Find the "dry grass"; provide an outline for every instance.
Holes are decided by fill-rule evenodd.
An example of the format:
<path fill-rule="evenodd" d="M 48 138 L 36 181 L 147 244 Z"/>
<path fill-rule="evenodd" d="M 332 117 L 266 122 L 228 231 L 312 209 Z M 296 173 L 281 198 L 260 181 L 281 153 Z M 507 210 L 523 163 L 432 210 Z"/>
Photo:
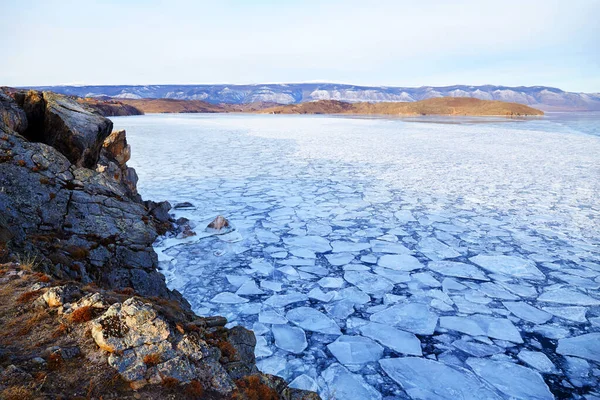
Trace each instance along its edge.
<path fill-rule="evenodd" d="M 262 382 L 259 375 L 251 375 L 235 381 L 238 389 L 245 397 L 236 396 L 238 399 L 257 400 L 279 400 L 279 394 L 273 389 Z"/>
<path fill-rule="evenodd" d="M 24 336 L 28 334 L 34 327 L 38 326 L 41 322 L 49 317 L 48 313 L 44 310 L 37 311 L 28 319 L 21 325 L 17 332 L 16 331 L 17 336 Z"/>
<path fill-rule="evenodd" d="M 71 246 L 66 249 L 67 251 L 71 256 L 74 260 L 82 260 L 88 257 L 89 256 L 89 252 L 87 248 L 76 246 Z"/>
<path fill-rule="evenodd" d="M 160 361 L 160 355 L 157 353 L 152 353 L 145 356 L 144 355 L 143 362 L 149 367 L 157 365 Z"/>
<path fill-rule="evenodd" d="M 59 338 L 63 336 L 68 333 L 68 326 L 65 324 L 61 323 L 52 334 L 52 337 L 55 338 Z"/>
<path fill-rule="evenodd" d="M 115 293 L 129 296 L 137 294 L 136 293 L 134 289 L 130 287 L 125 287 L 127 288 L 113 290 Z"/>
<path fill-rule="evenodd" d="M 237 352 L 235 348 L 231 344 L 228 340 L 228 335 L 226 330 L 222 329 L 218 329 L 205 335 L 205 338 L 208 343 L 220 349 L 222 358 L 226 358 L 231 361 L 237 358 Z"/>
<path fill-rule="evenodd" d="M 163 375 L 162 380 L 162 384 L 167 388 L 173 388 L 177 387 L 180 383 L 181 382 L 177 379 L 172 377 L 164 377 Z"/>
<path fill-rule="evenodd" d="M 42 290 L 36 290 L 32 291 L 28 291 L 21 294 L 17 299 L 17 303 L 22 304 L 31 302 L 38 298 L 43 292 Z"/>
<path fill-rule="evenodd" d="M 35 273 L 35 276 L 38 278 L 39 282 L 47 283 L 51 281 L 51 277 L 43 273 L 37 272 L 39 273 Z"/>
<path fill-rule="evenodd" d="M 81 323 L 90 321 L 94 318 L 95 314 L 95 310 L 90 306 L 83 306 L 78 308 L 71 313 L 69 317 L 69 321 L 76 323 Z"/>
<path fill-rule="evenodd" d="M 29 400 L 34 398 L 33 392 L 29 389 L 23 386 L 14 386 L 7 388 L 1 392 L 1 400 Z"/>
<path fill-rule="evenodd" d="M 204 388 L 203 386 L 200 382 L 196 380 L 192 380 L 186 387 L 185 391 L 187 395 L 193 398 L 203 398 L 204 392 Z"/>
<path fill-rule="evenodd" d="M 29 253 L 21 254 L 17 255 L 17 262 L 19 265 L 21 270 L 32 272 L 39 268 L 40 262 L 37 255 Z"/>
<path fill-rule="evenodd" d="M 63 365 L 64 361 L 60 353 L 57 352 L 50 355 L 47 360 L 47 365 L 49 370 L 51 371 L 55 371 L 61 369 Z"/>

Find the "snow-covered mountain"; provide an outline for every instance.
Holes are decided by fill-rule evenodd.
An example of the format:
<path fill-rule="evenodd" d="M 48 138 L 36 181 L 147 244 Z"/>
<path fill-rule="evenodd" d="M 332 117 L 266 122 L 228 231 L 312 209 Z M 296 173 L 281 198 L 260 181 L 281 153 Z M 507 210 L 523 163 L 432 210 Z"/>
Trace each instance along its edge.
<path fill-rule="evenodd" d="M 497 100 L 521 103 L 547 111 L 578 110 L 600 110 L 600 93 L 578 93 L 568 92 L 555 88 L 541 86 L 525 87 L 512 87 L 488 85 L 480 86 L 461 85 L 442 87 L 431 87 L 427 86 L 418 88 L 377 86 L 373 87 L 323 83 L 301 83 L 297 84 L 223 85 L 158 85 L 136 86 L 125 85 L 111 86 L 55 86 L 35 87 L 35 89 L 50 90 L 60 93 L 88 97 L 104 96 L 127 99 L 146 98 L 167 98 L 189 100 L 202 100 L 212 103 L 242 104 L 256 102 L 269 102 L 288 104 L 319 100 L 337 100 L 351 102 L 394 102 L 399 101 L 410 102 L 436 97 L 473 97 L 486 100 Z"/>

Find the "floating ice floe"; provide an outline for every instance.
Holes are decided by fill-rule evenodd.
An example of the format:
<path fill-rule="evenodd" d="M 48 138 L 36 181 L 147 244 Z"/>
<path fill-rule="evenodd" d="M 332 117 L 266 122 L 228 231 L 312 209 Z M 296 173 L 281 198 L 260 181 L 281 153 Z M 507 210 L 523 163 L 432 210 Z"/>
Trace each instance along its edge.
<path fill-rule="evenodd" d="M 594 298 L 575 290 L 567 288 L 557 288 L 559 289 L 547 290 L 538 297 L 538 301 L 543 302 L 550 303 L 585 306 L 596 306 L 600 305 L 600 300 Z"/>
<path fill-rule="evenodd" d="M 403 330 L 417 334 L 426 335 L 432 335 L 436 327 L 438 319 L 438 315 L 430 310 L 428 306 L 420 303 L 403 303 L 394 305 L 389 308 L 371 315 L 370 320 L 372 321 L 397 327 Z"/>
<path fill-rule="evenodd" d="M 365 381 L 361 376 L 350 372 L 340 364 L 334 363 L 322 372 L 321 376 L 327 384 L 327 390 L 321 391 L 321 397 L 325 399 L 364 400 L 381 400 L 381 394 Z"/>
<path fill-rule="evenodd" d="M 448 276 L 471 279 L 485 281 L 489 281 L 489 278 L 478 268 L 472 265 L 459 262 L 447 261 L 432 261 L 427 264 L 427 268 L 443 275 Z"/>
<path fill-rule="evenodd" d="M 465 333 L 472 336 L 486 336 L 497 339 L 505 340 L 516 343 L 523 343 L 522 337 L 517 329 L 510 320 L 502 318 L 498 318 L 481 315 L 474 315 L 469 317 L 451 316 L 444 316 L 440 317 L 440 327 Z"/>
<path fill-rule="evenodd" d="M 557 374 L 558 370 L 552 362 L 544 353 L 538 351 L 522 350 L 518 354 L 518 358 L 525 363 L 539 371 L 543 373 L 552 374 Z"/>
<path fill-rule="evenodd" d="M 369 272 L 357 271 L 348 271 L 344 273 L 344 279 L 366 293 L 378 296 L 383 296 L 383 294 L 389 292 L 395 285 L 389 280 L 381 276 Z"/>
<path fill-rule="evenodd" d="M 211 299 L 212 302 L 219 303 L 232 304 L 245 303 L 249 301 L 248 299 L 239 296 L 233 293 L 229 292 L 223 292 L 218 294 Z"/>
<path fill-rule="evenodd" d="M 493 273 L 506 275 L 514 277 L 535 280 L 541 280 L 545 279 L 545 275 L 535 266 L 535 263 L 529 260 L 514 256 L 496 255 L 479 255 L 470 258 L 469 260 L 484 269 Z"/>
<path fill-rule="evenodd" d="M 341 333 L 340 329 L 336 322 L 319 311 L 309 307 L 299 307 L 291 310 L 286 314 L 286 318 L 303 329 L 311 331 L 334 335 L 340 335 Z"/>
<path fill-rule="evenodd" d="M 556 350 L 558 354 L 575 356 L 595 361 L 600 363 L 600 333 L 591 333 L 573 337 L 560 339 L 558 342 L 558 346 Z"/>
<path fill-rule="evenodd" d="M 289 292 L 285 294 L 277 294 L 273 295 L 265 300 L 263 304 L 275 307 L 284 307 L 290 304 L 301 302 L 308 300 L 308 296 L 304 294 L 296 292 Z"/>
<path fill-rule="evenodd" d="M 372 340 L 368 338 L 360 336 L 350 336 L 342 335 L 333 342 L 326 346 L 341 364 L 350 365 L 363 364 L 379 360 L 382 356 L 383 352 L 383 348 Z"/>
<path fill-rule="evenodd" d="M 414 399 L 432 400 L 437 399 L 454 400 L 458 399 L 465 400 L 501 400 L 502 398 L 494 389 L 483 382 L 471 372 L 459 367 L 454 367 L 432 360 L 421 358 L 407 357 L 405 358 L 395 358 L 380 360 L 379 362 L 383 370 L 395 381 L 400 384 L 410 397 Z"/>
<path fill-rule="evenodd" d="M 428 237 L 421 240 L 419 243 L 418 247 L 421 252 L 431 260 L 436 261 L 458 257 L 462 254 L 455 250 L 451 247 L 432 237 Z"/>
<path fill-rule="evenodd" d="M 497 390 L 512 399 L 529 400 L 529 399 L 544 400 L 555 400 L 553 395 L 539 373 L 530 369 L 514 363 L 506 361 L 497 361 L 489 359 L 479 358 L 470 358 L 465 361 L 473 370 L 476 374 L 497 388 Z"/>
<path fill-rule="evenodd" d="M 394 351 L 402 354 L 422 356 L 421 343 L 419 340 L 414 334 L 397 329 L 388 325 L 375 322 L 369 322 L 359 328 L 362 335 L 375 340 L 384 346 L 389 348 Z"/>
<path fill-rule="evenodd" d="M 382 267 L 399 271 L 405 271 L 407 272 L 422 268 L 423 266 L 418 259 L 414 257 L 409 255 L 403 254 L 398 255 L 394 254 L 395 255 L 384 255 L 380 257 L 377 264 Z"/>
<path fill-rule="evenodd" d="M 314 379 L 309 376 L 305 374 L 301 374 L 291 381 L 288 386 L 292 388 L 316 392 L 318 391 L 318 384 Z"/>
<path fill-rule="evenodd" d="M 312 251 L 316 253 L 323 253 L 331 250 L 332 248 L 329 241 L 319 236 L 293 236 L 282 239 L 288 245 L 303 248 Z"/>
<path fill-rule="evenodd" d="M 543 310 L 557 317 L 565 319 L 571 321 L 576 322 L 583 323 L 587 322 L 586 316 L 587 308 L 579 306 L 568 306 L 564 307 L 543 307 Z"/>
<path fill-rule="evenodd" d="M 275 339 L 275 345 L 280 348 L 289 352 L 298 354 L 302 352 L 307 346 L 306 336 L 303 330 L 299 328 L 286 325 L 276 325 L 271 328 Z"/>
<path fill-rule="evenodd" d="M 546 322 L 552 318 L 551 314 L 547 312 L 534 307 L 524 302 L 510 302 L 506 301 L 502 303 L 508 310 L 518 317 L 526 321 L 531 322 L 537 324 L 542 324 Z"/>

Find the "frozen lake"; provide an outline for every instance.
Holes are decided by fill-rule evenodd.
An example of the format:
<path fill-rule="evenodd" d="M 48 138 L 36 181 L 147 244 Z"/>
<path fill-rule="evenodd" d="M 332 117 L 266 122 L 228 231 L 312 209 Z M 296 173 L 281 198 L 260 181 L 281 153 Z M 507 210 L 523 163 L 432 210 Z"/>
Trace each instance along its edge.
<path fill-rule="evenodd" d="M 197 235 L 184 240 L 171 238 L 155 243 L 169 286 L 182 292 L 199 315 L 220 315 L 255 331 L 257 364 L 262 371 L 284 377 L 295 387 L 318 390 L 324 399 L 440 398 L 455 399 L 503 399 L 600 398 L 600 113 L 551 116 L 527 121 L 492 119 L 378 119 L 311 116 L 231 115 L 153 115 L 113 118 L 116 129 L 125 129 L 133 151 L 130 164 L 140 174 L 139 191 L 145 199 L 191 202 L 196 209 L 175 210 L 176 217 L 186 217 L 196 224 Z M 204 226 L 221 213 L 238 229 L 230 235 L 202 237 Z"/>

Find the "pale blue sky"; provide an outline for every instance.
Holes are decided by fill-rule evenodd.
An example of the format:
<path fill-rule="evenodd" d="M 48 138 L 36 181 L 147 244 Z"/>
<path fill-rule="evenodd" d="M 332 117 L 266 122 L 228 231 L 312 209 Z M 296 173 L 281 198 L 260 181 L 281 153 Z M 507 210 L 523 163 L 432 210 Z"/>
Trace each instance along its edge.
<path fill-rule="evenodd" d="M 600 92 L 600 0 L 556 0 L 360 1 L 349 0 L 329 1 L 222 0 L 214 1 L 106 0 L 102 1 L 0 0 L 0 85 L 252 83 L 324 81 L 369 85 L 408 86 L 465 84 L 538 85 L 554 86 L 569 91 Z"/>

